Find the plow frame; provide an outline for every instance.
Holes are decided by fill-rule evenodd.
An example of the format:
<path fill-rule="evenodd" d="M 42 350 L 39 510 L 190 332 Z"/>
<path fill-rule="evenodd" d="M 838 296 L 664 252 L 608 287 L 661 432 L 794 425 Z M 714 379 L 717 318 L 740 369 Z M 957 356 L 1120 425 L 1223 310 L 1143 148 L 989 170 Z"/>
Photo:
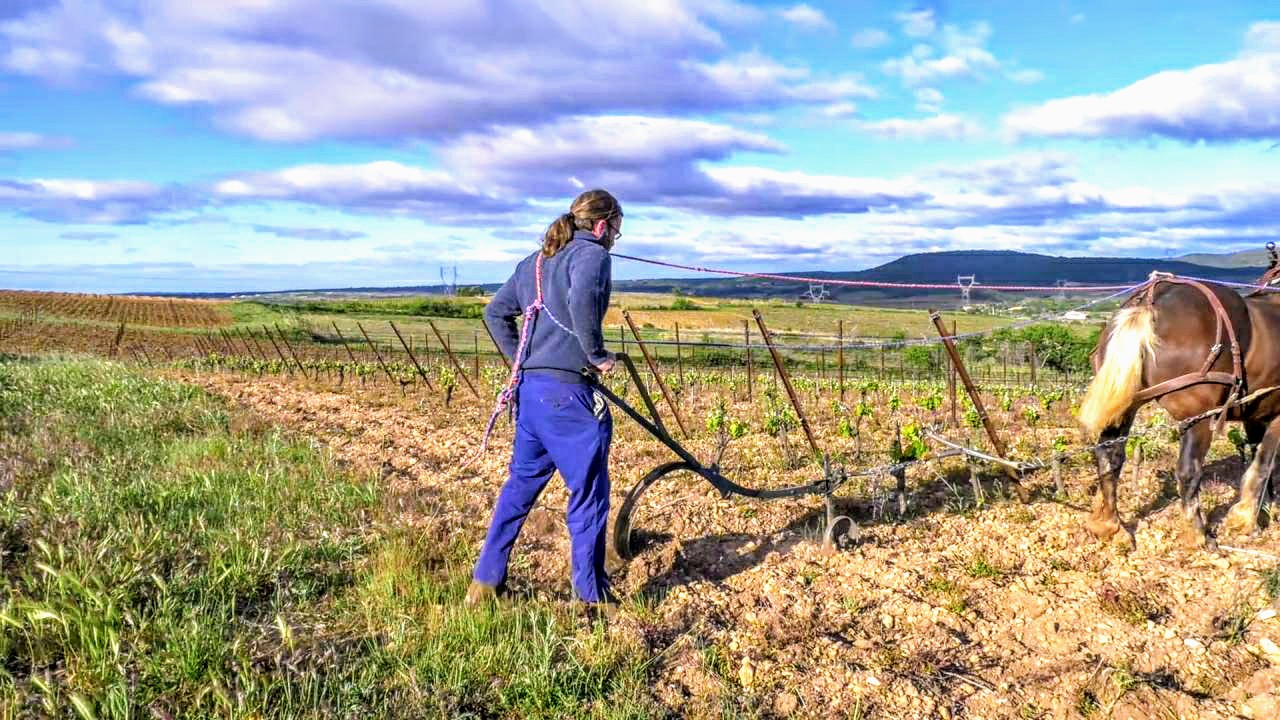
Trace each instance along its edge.
<path fill-rule="evenodd" d="M 584 369 L 583 374 L 588 377 L 593 388 L 674 453 L 678 459 L 653 468 L 629 489 L 616 517 L 611 538 L 614 551 L 624 562 L 636 556 L 631 544 L 632 516 L 641 498 L 648 489 L 666 475 L 677 472 L 689 472 L 707 481 L 725 498 L 735 495 L 761 500 L 818 496 L 823 497 L 825 508 L 824 547 L 830 550 L 838 546 L 841 538 L 854 543 L 858 538 L 858 527 L 851 517 L 836 514 L 833 494 L 853 478 L 905 472 L 906 463 L 850 473 L 844 466 L 833 465 L 828 455 L 822 455 L 823 477 L 815 482 L 778 488 L 753 488 L 736 483 L 722 473 L 718 462 L 703 463 L 669 433 L 662 421 L 655 404 L 632 359 L 624 353 L 617 353 L 614 360 L 624 367 L 651 416 L 647 417 L 620 396 L 598 380 L 594 372 Z M 972 454 L 967 449 L 954 447 L 931 455 L 933 460 Z"/>

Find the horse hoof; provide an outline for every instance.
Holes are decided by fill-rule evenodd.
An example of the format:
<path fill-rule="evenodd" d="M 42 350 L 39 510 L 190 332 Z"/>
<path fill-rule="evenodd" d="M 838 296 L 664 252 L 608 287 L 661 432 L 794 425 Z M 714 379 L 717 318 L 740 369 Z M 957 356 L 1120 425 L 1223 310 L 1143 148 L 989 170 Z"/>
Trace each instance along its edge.
<path fill-rule="evenodd" d="M 1123 529 L 1111 538 L 1111 543 L 1123 551 L 1131 552 L 1136 549 L 1136 540 L 1128 531 Z"/>
<path fill-rule="evenodd" d="M 1120 530 L 1121 526 L 1117 518 L 1102 520 L 1091 517 L 1085 521 L 1084 525 L 1093 536 L 1101 541 L 1107 541 L 1114 537 Z"/>
<path fill-rule="evenodd" d="M 1196 529 L 1188 529 L 1183 531 L 1181 538 L 1181 542 L 1186 549 L 1191 550 L 1212 549 L 1216 548 L 1216 541 L 1202 530 Z"/>
<path fill-rule="evenodd" d="M 1256 509 L 1236 504 L 1228 513 L 1223 523 L 1223 527 L 1228 533 L 1241 536 L 1254 536 L 1258 531 L 1257 514 Z"/>

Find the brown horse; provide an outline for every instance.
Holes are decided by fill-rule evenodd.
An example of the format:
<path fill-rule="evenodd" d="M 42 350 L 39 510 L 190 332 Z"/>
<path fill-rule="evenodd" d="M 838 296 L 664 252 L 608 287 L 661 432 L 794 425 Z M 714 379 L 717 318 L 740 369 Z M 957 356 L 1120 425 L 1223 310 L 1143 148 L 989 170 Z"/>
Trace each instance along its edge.
<path fill-rule="evenodd" d="M 1215 431 L 1224 420 L 1242 421 L 1248 442 L 1255 447 L 1254 457 L 1243 478 L 1238 499 L 1224 522 L 1228 531 L 1250 533 L 1257 531 L 1259 512 L 1280 451 L 1280 392 L 1269 391 L 1280 384 L 1280 293 L 1255 293 L 1246 297 L 1218 284 L 1156 277 L 1123 307 L 1104 328 L 1093 356 L 1095 376 L 1081 405 L 1079 418 L 1087 432 L 1104 444 L 1095 451 L 1098 467 L 1098 490 L 1086 526 L 1098 539 L 1109 539 L 1122 529 L 1116 509 L 1116 483 L 1125 459 L 1125 441 L 1139 407 L 1154 398 L 1173 418 L 1183 422 L 1176 476 L 1184 515 L 1189 525 L 1184 538 L 1192 546 L 1212 546 L 1198 496 L 1204 459 Z M 1274 261 L 1263 282 L 1270 285 L 1280 271 Z"/>

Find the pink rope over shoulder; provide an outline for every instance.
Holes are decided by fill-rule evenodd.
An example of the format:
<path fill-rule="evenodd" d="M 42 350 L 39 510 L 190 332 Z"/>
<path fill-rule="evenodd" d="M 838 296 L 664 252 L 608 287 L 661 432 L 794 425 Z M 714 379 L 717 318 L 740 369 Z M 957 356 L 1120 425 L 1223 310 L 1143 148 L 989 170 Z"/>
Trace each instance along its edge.
<path fill-rule="evenodd" d="M 464 463 L 463 468 L 468 468 L 481 458 L 487 450 L 487 446 L 497 421 L 501 414 L 509 405 L 513 405 L 518 384 L 521 367 L 530 340 L 533 321 L 537 314 L 544 309 L 542 282 L 542 271 L 543 255 L 539 253 L 535 262 L 535 278 L 536 296 L 534 301 L 523 310 L 523 320 L 519 342 L 515 356 L 511 365 L 511 372 L 507 384 L 499 395 L 493 412 L 487 423 L 480 447 L 476 453 Z"/>

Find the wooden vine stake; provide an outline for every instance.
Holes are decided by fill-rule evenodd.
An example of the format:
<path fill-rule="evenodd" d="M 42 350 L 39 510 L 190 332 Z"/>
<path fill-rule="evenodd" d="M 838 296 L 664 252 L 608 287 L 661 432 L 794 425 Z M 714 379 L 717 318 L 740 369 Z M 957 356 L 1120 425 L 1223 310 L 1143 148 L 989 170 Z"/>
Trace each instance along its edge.
<path fill-rule="evenodd" d="M 453 366 L 457 374 L 464 382 L 474 397 L 479 399 L 480 395 L 468 375 L 461 366 L 453 352 L 449 344 L 441 334 L 432 321 L 428 320 L 428 324 L 443 348 L 450 362 Z"/>
<path fill-rule="evenodd" d="M 670 391 L 662 377 L 647 347 L 639 335 L 638 330 L 628 311 L 623 310 L 622 315 L 637 343 L 648 366 L 668 406 L 671 410 L 683 435 L 687 438 L 689 434 L 681 414 L 671 395 Z"/>
<path fill-rule="evenodd" d="M 807 440 L 813 452 L 816 459 L 821 459 L 823 455 L 817 443 L 805 414 L 794 389 L 770 334 L 758 309 L 753 309 L 752 312 L 773 362 L 775 372 L 782 383 L 792 405 L 796 412 Z"/>

